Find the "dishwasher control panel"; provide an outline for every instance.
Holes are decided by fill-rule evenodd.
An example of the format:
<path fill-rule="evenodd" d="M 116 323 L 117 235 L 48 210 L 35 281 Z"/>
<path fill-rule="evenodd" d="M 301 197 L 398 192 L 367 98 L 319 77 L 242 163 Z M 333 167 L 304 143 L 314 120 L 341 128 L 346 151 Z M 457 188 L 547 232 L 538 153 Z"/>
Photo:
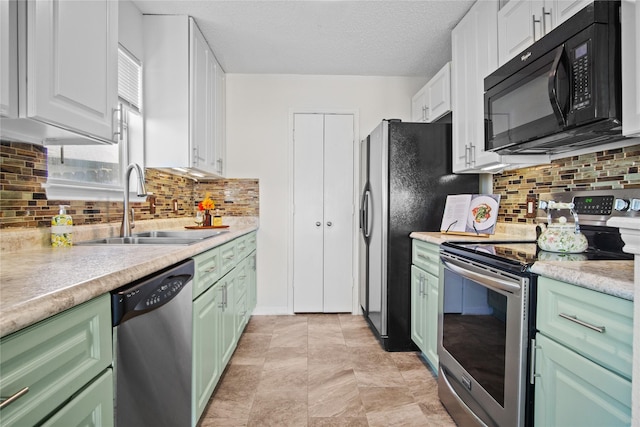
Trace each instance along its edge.
<path fill-rule="evenodd" d="M 194 264 L 191 259 L 185 263 L 173 267 L 159 273 L 112 292 L 112 325 L 115 326 L 127 320 L 160 307 L 171 300 L 189 283 L 193 276 L 194 272 Z"/>

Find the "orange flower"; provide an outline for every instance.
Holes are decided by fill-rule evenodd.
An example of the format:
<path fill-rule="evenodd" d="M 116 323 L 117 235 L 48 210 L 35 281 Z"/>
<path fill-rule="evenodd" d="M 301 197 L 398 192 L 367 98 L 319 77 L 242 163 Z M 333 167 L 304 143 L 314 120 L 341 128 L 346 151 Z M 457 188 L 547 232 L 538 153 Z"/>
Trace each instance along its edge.
<path fill-rule="evenodd" d="M 215 207 L 215 205 L 211 198 L 209 197 L 209 193 L 207 193 L 202 201 L 198 203 L 198 208 L 200 211 L 213 210 Z"/>

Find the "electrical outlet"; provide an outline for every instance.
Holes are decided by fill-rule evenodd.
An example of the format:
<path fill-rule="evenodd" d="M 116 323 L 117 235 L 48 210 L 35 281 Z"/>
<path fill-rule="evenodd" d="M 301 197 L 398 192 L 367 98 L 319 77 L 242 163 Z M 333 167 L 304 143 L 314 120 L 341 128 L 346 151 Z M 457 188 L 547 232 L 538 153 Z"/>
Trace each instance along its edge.
<path fill-rule="evenodd" d="M 173 213 L 178 213 L 178 203 L 177 199 L 173 199 L 172 202 L 172 207 Z"/>
<path fill-rule="evenodd" d="M 526 212 L 525 217 L 528 218 L 536 218 L 537 204 L 537 196 L 534 194 L 528 194 L 526 200 Z"/>

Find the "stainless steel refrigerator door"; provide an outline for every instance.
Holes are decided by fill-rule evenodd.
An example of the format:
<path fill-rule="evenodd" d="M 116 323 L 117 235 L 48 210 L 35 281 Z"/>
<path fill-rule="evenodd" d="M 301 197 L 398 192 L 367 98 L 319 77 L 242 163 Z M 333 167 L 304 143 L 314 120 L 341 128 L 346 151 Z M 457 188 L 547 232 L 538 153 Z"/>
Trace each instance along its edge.
<path fill-rule="evenodd" d="M 360 142 L 360 179 L 359 183 L 360 195 L 360 217 L 359 260 L 359 302 L 364 314 L 367 315 L 368 310 L 367 297 L 367 267 L 368 245 L 368 234 L 369 230 L 368 217 L 369 194 L 368 189 L 368 137 Z"/>
<path fill-rule="evenodd" d="M 386 265 L 387 255 L 388 191 L 388 122 L 384 121 L 370 134 L 369 147 L 369 178 L 370 198 L 369 221 L 371 225 L 369 240 L 368 295 L 368 317 L 372 324 L 383 337 L 387 335 L 387 308 L 386 281 L 387 273 Z"/>

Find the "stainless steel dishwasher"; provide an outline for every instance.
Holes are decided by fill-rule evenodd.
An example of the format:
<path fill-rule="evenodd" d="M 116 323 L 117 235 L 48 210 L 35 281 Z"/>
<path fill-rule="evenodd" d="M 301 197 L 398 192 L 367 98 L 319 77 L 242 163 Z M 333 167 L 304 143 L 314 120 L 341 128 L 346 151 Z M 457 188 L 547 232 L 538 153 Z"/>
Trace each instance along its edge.
<path fill-rule="evenodd" d="M 171 426 L 176 427 L 191 425 L 192 365 L 191 351 L 192 345 L 192 278 L 194 274 L 194 260 L 188 260 L 112 292 L 112 311 L 114 331 L 115 421 L 117 427 Z"/>

